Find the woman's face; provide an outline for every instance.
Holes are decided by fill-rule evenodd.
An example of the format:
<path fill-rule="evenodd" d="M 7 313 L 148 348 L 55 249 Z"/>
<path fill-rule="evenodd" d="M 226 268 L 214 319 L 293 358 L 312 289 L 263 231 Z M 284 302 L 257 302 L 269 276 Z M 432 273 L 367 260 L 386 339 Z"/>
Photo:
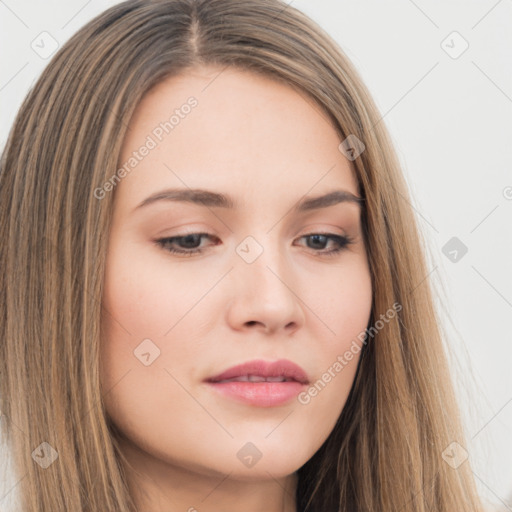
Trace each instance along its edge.
<path fill-rule="evenodd" d="M 312 100 L 284 85 L 246 71 L 199 68 L 162 82 L 144 97 L 131 121 L 118 166 L 126 168 L 114 191 L 116 196 L 108 249 L 104 296 L 101 381 L 107 412 L 125 438 L 126 453 L 140 467 L 176 468 L 209 477 L 230 474 L 234 480 L 281 478 L 291 474 L 311 458 L 331 432 L 343 408 L 353 382 L 359 357 L 353 342 L 367 326 L 371 310 L 372 288 L 362 232 L 360 204 L 350 200 L 305 202 L 337 191 L 358 196 L 357 183 L 349 162 L 338 148 L 341 140 L 330 122 Z M 269 369 L 263 364 L 233 372 L 237 383 L 212 383 L 207 381 L 233 367 L 257 360 L 266 364 L 285 359 L 302 369 L 302 377 L 284 364 Z M 248 375 L 259 375 L 264 382 L 247 382 Z M 285 382 L 269 382 L 268 377 L 292 379 Z M 343 355 L 352 350 L 351 360 Z"/>

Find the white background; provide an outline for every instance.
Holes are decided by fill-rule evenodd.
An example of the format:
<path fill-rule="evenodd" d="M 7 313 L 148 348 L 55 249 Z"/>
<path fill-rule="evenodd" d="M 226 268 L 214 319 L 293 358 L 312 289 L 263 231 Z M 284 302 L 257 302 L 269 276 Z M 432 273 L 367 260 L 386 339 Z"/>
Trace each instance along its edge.
<path fill-rule="evenodd" d="M 512 338 L 510 329 L 512 308 L 512 0 L 455 1 L 397 0 L 385 2 L 377 1 L 296 0 L 288 3 L 304 11 L 334 37 L 355 65 L 376 101 L 395 144 L 413 197 L 412 202 L 423 234 L 430 246 L 428 277 L 435 288 L 453 356 L 452 363 L 468 438 L 467 449 L 480 493 L 490 502 L 512 511 L 512 465 Z M 46 30 L 61 45 L 86 22 L 116 2 L 103 0 L 31 1 L 0 0 L 0 105 L 0 143 L 2 148 L 22 99 L 49 60 L 41 58 L 30 46 Z M 0 469 L 0 509 L 4 511 L 15 494 L 15 483 L 7 465 L 4 473 Z M 457 237 L 469 250 L 454 263 L 441 250 L 452 237 Z M 459 57 L 453 58 L 464 45 L 463 38 L 469 46 Z"/>

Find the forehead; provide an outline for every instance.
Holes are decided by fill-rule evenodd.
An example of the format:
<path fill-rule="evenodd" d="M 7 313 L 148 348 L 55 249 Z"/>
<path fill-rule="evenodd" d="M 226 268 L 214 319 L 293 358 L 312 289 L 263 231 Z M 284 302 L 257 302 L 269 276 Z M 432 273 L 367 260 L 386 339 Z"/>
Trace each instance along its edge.
<path fill-rule="evenodd" d="M 355 175 L 348 161 L 338 149 L 341 139 L 325 112 L 308 96 L 287 85 L 253 72 L 231 68 L 195 68 L 161 82 L 146 94 L 137 107 L 129 124 L 130 128 L 123 145 L 119 163 L 120 168 L 144 145 L 153 146 L 121 183 L 127 193 L 139 195 L 154 192 L 156 186 L 176 186 L 244 189 L 247 195 L 252 190 L 283 190 L 295 188 L 304 194 L 320 180 L 324 188 L 330 185 L 340 185 L 356 194 L 357 186 Z"/>

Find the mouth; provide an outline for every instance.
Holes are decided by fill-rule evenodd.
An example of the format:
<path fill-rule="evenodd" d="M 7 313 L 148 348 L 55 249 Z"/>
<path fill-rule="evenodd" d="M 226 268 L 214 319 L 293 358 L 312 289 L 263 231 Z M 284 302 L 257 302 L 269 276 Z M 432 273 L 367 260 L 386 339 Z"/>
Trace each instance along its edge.
<path fill-rule="evenodd" d="M 273 377 L 264 377 L 260 375 L 254 375 L 248 374 L 250 375 L 245 375 L 228 379 L 218 380 L 209 381 L 215 383 L 238 382 L 298 382 L 294 379 L 281 376 Z"/>
<path fill-rule="evenodd" d="M 306 372 L 299 366 L 287 360 L 279 360 L 271 363 L 261 360 L 250 361 L 250 362 L 235 366 L 215 376 L 206 379 L 204 381 L 224 397 L 251 405 L 262 407 L 271 407 L 285 404 L 297 395 L 309 382 Z"/>

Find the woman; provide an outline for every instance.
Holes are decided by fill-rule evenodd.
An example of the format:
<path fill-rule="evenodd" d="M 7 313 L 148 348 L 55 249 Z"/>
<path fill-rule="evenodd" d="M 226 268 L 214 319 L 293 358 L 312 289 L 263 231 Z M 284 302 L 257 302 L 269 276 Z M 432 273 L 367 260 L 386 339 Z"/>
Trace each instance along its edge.
<path fill-rule="evenodd" d="M 223 511 L 477 511 L 482 509 L 474 487 L 417 230 L 400 168 L 376 107 L 351 64 L 334 42 L 305 15 L 278 0 L 164 0 L 122 2 L 82 28 L 55 56 L 21 107 L 3 155 L 0 178 L 2 331 L 0 392 L 5 432 L 20 478 L 21 511 Z"/>

